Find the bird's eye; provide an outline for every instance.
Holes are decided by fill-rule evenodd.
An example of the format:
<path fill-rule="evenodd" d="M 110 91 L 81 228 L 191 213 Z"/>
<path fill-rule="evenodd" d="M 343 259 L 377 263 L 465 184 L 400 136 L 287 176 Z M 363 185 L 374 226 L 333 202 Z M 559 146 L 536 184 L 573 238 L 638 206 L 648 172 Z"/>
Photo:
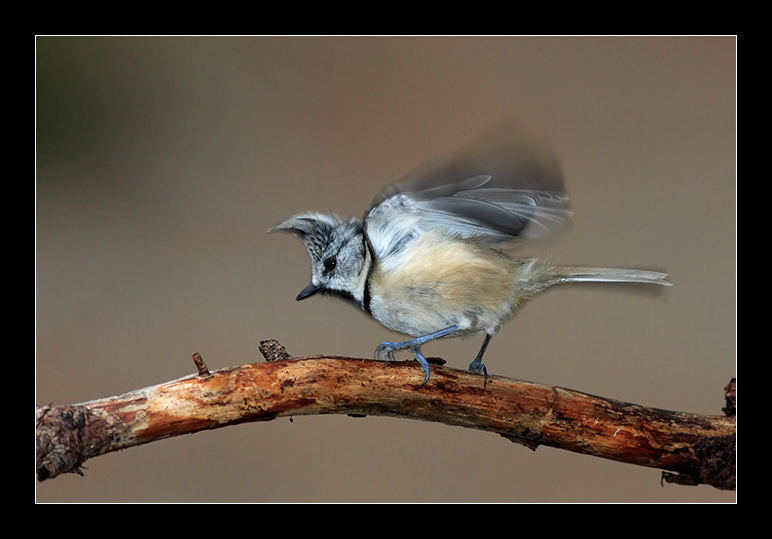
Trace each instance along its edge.
<path fill-rule="evenodd" d="M 336 258 L 334 257 L 330 257 L 326 259 L 325 259 L 323 263 L 326 272 L 330 272 L 334 270 L 336 268 L 337 262 Z"/>

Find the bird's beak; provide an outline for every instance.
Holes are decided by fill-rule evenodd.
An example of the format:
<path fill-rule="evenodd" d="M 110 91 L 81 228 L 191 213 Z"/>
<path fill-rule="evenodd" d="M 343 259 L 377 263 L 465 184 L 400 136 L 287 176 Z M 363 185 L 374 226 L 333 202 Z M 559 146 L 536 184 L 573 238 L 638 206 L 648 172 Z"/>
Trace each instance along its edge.
<path fill-rule="evenodd" d="M 312 284 L 310 284 L 306 287 L 297 295 L 296 300 L 299 301 L 306 298 L 311 296 L 318 292 L 322 287 Z"/>

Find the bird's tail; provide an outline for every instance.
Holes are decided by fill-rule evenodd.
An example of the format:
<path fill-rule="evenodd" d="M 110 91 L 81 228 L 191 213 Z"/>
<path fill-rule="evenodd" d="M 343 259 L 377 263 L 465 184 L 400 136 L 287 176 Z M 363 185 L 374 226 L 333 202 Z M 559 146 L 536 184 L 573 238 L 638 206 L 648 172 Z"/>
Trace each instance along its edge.
<path fill-rule="evenodd" d="M 667 274 L 655 271 L 635 269 L 617 268 L 580 267 L 570 266 L 558 266 L 553 268 L 552 275 L 555 284 L 574 282 L 607 282 L 652 284 L 666 286 L 672 285 L 667 279 Z"/>

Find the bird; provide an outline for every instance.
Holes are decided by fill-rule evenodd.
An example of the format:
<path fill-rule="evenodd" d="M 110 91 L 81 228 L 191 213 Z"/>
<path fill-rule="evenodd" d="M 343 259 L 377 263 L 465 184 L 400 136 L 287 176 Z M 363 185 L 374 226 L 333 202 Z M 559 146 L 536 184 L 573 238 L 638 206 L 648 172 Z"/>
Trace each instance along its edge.
<path fill-rule="evenodd" d="M 402 342 L 381 341 L 375 350 L 375 359 L 393 360 L 395 351 L 410 350 L 422 369 L 421 388 L 430 380 L 430 366 L 420 347 L 436 339 L 483 334 L 483 343 L 467 370 L 483 376 L 483 387 L 487 387 L 488 371 L 482 359 L 493 336 L 533 297 L 557 284 L 593 282 L 635 283 L 670 286 L 665 272 L 637 269 L 554 265 L 550 259 L 512 256 L 511 249 L 524 240 L 547 238 L 553 236 L 571 220 L 560 161 L 550 148 L 520 135 L 509 138 L 494 135 L 481 137 L 476 142 L 442 159 L 435 159 L 388 186 L 377 194 L 361 218 L 320 211 L 302 211 L 269 228 L 268 232 L 287 231 L 303 243 L 311 260 L 311 282 L 295 297 L 298 302 L 319 293 L 343 298 L 390 330 L 412 337 Z"/>

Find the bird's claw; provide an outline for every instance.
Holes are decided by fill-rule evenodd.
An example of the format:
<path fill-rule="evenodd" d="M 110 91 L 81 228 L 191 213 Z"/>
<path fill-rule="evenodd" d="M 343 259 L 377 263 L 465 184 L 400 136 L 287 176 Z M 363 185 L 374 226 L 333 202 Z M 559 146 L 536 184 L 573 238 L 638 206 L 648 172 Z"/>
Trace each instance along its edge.
<path fill-rule="evenodd" d="M 383 342 L 378 345 L 375 350 L 375 359 L 380 361 L 381 354 L 385 353 L 388 361 L 394 361 L 394 352 L 398 350 L 411 349 L 414 355 L 416 360 L 420 363 L 424 377 L 423 381 L 419 384 L 419 388 L 426 384 L 429 378 L 429 364 L 413 341 L 406 341 L 404 342 Z"/>
<path fill-rule="evenodd" d="M 375 352 L 375 359 L 380 361 L 381 357 L 381 353 L 385 353 L 388 361 L 394 361 L 394 351 L 403 349 L 408 348 L 402 343 L 386 342 L 382 342 L 376 347 Z"/>
<path fill-rule="evenodd" d="M 484 389 L 487 385 L 487 369 L 485 365 L 481 361 L 475 360 L 469 366 L 469 371 L 473 373 L 480 374 L 484 375 Z"/>

